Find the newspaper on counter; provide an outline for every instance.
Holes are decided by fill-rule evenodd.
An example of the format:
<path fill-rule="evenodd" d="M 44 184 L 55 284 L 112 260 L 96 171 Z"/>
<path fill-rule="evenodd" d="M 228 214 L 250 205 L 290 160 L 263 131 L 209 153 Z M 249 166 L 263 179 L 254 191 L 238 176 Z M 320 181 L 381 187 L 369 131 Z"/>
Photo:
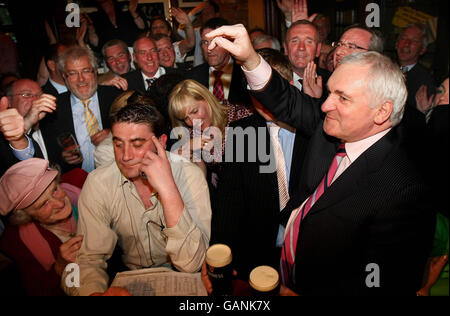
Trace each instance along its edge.
<path fill-rule="evenodd" d="M 116 276 L 111 285 L 112 286 L 124 287 L 134 296 L 207 296 L 206 290 L 201 280 L 201 273 L 188 273 L 176 272 L 167 268 L 150 268 L 148 269 L 142 269 L 117 273 Z"/>

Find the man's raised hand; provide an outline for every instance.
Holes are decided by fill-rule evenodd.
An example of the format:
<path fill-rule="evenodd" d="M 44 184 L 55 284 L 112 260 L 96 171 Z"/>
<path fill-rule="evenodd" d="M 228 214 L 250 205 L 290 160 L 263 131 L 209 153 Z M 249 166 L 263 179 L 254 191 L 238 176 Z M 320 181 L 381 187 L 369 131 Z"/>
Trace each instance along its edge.
<path fill-rule="evenodd" d="M 260 62 L 260 58 L 253 47 L 246 29 L 242 24 L 240 24 L 229 26 L 223 26 L 212 31 L 205 36 L 212 41 L 211 42 L 207 50 L 211 50 L 218 46 L 230 52 L 234 57 L 246 70 L 250 71 L 256 68 Z"/>

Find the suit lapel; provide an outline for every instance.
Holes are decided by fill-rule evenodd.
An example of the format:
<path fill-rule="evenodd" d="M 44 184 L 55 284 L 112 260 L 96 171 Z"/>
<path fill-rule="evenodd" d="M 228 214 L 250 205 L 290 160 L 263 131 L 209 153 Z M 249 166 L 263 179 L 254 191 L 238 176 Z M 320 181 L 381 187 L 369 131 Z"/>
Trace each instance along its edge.
<path fill-rule="evenodd" d="M 200 81 L 203 85 L 209 89 L 209 65 L 206 63 L 204 63 L 202 67 L 205 69 L 200 72 L 201 76 L 200 79 Z"/>
<path fill-rule="evenodd" d="M 363 191 L 369 184 L 369 177 L 372 173 L 376 173 L 380 168 L 387 155 L 391 152 L 397 137 L 397 132 L 396 129 L 391 131 L 368 149 L 352 163 L 326 191 L 312 207 L 307 216 L 325 210 L 332 205 L 349 197 L 357 191 Z"/>
<path fill-rule="evenodd" d="M 142 72 L 140 70 L 136 70 L 136 79 L 138 87 L 138 90 L 140 90 L 145 93 L 146 92 L 144 78 Z"/>
<path fill-rule="evenodd" d="M 107 123 L 109 119 L 109 108 L 107 105 L 106 95 L 104 87 L 99 85 L 97 89 L 97 95 L 99 103 L 99 106 L 101 117 L 103 128 L 105 128 L 109 125 L 105 123 Z"/>
<path fill-rule="evenodd" d="M 297 131 L 295 135 L 294 147 L 293 149 L 291 167 L 289 189 L 289 193 L 291 197 L 294 193 L 298 191 L 299 184 L 301 180 L 301 168 L 302 168 L 308 143 L 308 140 L 301 133 Z"/>

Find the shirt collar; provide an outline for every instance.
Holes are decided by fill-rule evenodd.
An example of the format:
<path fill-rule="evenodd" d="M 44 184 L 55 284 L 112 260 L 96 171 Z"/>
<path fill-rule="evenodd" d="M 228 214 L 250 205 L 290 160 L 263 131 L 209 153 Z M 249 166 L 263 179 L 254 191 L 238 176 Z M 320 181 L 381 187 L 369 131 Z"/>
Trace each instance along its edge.
<path fill-rule="evenodd" d="M 392 129 L 390 128 L 383 131 L 362 140 L 354 142 L 351 142 L 345 143 L 345 146 L 346 154 L 352 164 L 362 153 L 363 153 L 374 144 L 384 136 Z"/>
<path fill-rule="evenodd" d="M 404 66 L 402 67 L 406 67 L 406 68 L 408 72 L 413 68 L 414 68 L 417 63 L 415 63 L 410 65 Z"/>
<path fill-rule="evenodd" d="M 71 104 L 74 105 L 79 103 L 82 104 L 81 100 L 72 93 L 71 93 L 70 97 L 71 101 Z M 97 91 L 88 99 L 92 101 L 93 100 L 98 100 L 97 95 Z"/>
<path fill-rule="evenodd" d="M 162 67 L 159 67 L 157 71 L 153 77 L 149 77 L 147 76 L 141 71 L 141 73 L 144 79 L 144 81 L 147 79 L 159 78 L 160 77 L 165 74 L 166 74 L 166 70 Z"/>
<path fill-rule="evenodd" d="M 234 62 L 232 57 L 230 56 L 228 64 L 222 69 L 223 73 L 231 73 L 233 68 L 232 66 Z M 211 74 L 212 72 L 218 70 L 211 66 L 209 68 L 209 73 Z"/>
<path fill-rule="evenodd" d="M 60 95 L 61 94 L 67 91 L 68 91 L 67 87 L 64 85 L 58 83 L 54 81 L 50 78 L 49 77 L 49 81 L 57 91 Z"/>

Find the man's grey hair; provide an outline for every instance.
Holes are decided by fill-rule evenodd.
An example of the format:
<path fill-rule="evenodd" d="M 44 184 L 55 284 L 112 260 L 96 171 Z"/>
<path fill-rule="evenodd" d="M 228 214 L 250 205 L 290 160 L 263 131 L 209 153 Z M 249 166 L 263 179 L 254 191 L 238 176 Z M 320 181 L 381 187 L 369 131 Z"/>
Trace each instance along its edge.
<path fill-rule="evenodd" d="M 123 41 L 118 39 L 113 39 L 108 41 L 103 45 L 102 50 L 102 55 L 105 59 L 106 57 L 106 49 L 113 46 L 119 45 L 124 51 L 126 53 L 129 55 L 129 52 L 127 44 Z"/>
<path fill-rule="evenodd" d="M 59 58 L 58 62 L 58 66 L 59 70 L 63 73 L 65 73 L 65 67 L 68 59 L 75 60 L 81 59 L 83 57 L 87 56 L 91 65 L 95 73 L 97 70 L 97 61 L 94 55 L 90 49 L 85 48 L 78 46 L 73 46 L 64 51 Z"/>
<path fill-rule="evenodd" d="M 404 107 L 408 94 L 404 76 L 398 66 L 389 58 L 377 52 L 365 52 L 352 54 L 343 58 L 340 63 L 341 65 L 346 64 L 354 64 L 371 66 L 365 83 L 368 91 L 370 92 L 369 106 L 375 107 L 386 101 L 393 101 L 393 110 L 390 119 L 392 126 L 394 126 L 400 123 L 404 112 Z"/>
<path fill-rule="evenodd" d="M 255 46 L 261 44 L 262 42 L 269 41 L 271 42 L 271 46 L 270 48 L 280 51 L 281 50 L 281 46 L 279 40 L 274 37 L 264 34 L 266 35 L 262 35 L 258 36 L 253 40 L 252 45 Z"/>
<path fill-rule="evenodd" d="M 408 24 L 402 31 L 402 33 L 406 30 L 410 28 L 417 28 L 420 32 L 422 36 L 422 42 L 423 48 L 426 48 L 428 46 L 429 42 L 430 35 L 430 31 L 427 25 L 426 24 L 416 23 L 410 23 L 412 24 Z"/>

